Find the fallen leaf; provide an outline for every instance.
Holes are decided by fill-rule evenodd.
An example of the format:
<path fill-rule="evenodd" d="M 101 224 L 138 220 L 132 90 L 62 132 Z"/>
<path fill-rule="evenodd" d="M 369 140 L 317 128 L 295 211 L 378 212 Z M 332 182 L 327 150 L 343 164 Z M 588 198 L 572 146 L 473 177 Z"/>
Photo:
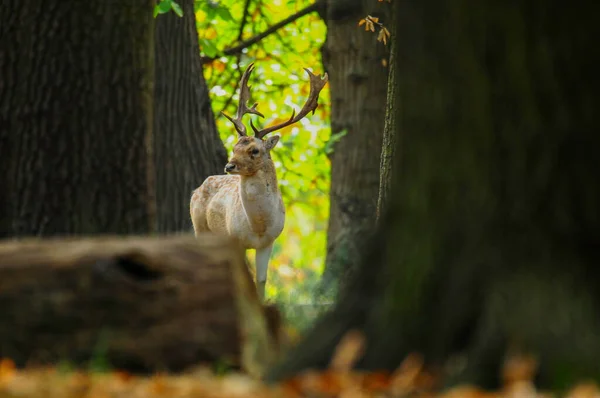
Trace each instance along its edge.
<path fill-rule="evenodd" d="M 365 342 L 365 338 L 363 333 L 357 330 L 350 330 L 342 337 L 335 350 L 330 363 L 330 369 L 341 371 L 349 371 L 352 367 L 364 353 Z"/>
<path fill-rule="evenodd" d="M 14 362 L 10 359 L 1 359 L 0 362 L 0 384 L 3 384 L 10 381 L 13 377 L 15 374 L 16 367 Z"/>
<path fill-rule="evenodd" d="M 589 382 L 585 383 L 579 384 L 569 391 L 565 396 L 565 398 L 600 398 L 600 390 L 598 387 L 598 385 L 593 382 Z"/>

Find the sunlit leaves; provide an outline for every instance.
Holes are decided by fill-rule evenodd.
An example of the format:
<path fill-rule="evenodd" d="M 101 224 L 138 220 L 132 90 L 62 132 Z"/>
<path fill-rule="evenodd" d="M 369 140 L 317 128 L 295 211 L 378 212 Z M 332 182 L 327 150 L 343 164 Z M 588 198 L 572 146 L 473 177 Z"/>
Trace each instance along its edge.
<path fill-rule="evenodd" d="M 249 8 L 244 12 L 245 1 L 223 0 L 217 3 L 196 4 L 196 18 L 202 56 L 216 58 L 204 66 L 204 73 L 210 92 L 211 101 L 220 136 L 230 152 L 237 137 L 230 123 L 220 115 L 221 109 L 234 115 L 238 99 L 238 82 L 242 72 L 250 62 L 255 62 L 255 69 L 250 79 L 251 103 L 258 102 L 258 108 L 266 118 L 248 115 L 245 120 L 247 124 L 251 118 L 256 126 L 265 127 L 288 119 L 294 109 L 298 112 L 308 97 L 310 86 L 304 67 L 311 69 L 314 74 L 323 74 L 319 49 L 325 41 L 326 27 L 316 12 L 306 15 L 287 25 L 275 33 L 246 48 L 239 55 L 219 56 L 225 50 L 254 37 L 276 23 L 312 4 L 309 0 L 278 0 L 266 2 L 250 2 Z M 330 166 L 327 153 L 331 148 L 329 123 L 329 85 L 320 93 L 318 110 L 295 125 L 287 127 L 277 133 L 283 137 L 272 153 L 286 207 L 286 221 L 283 233 L 276 242 L 271 260 L 267 297 L 277 300 L 278 304 L 312 302 L 314 298 L 313 290 L 316 285 L 324 263 L 327 221 L 329 213 L 329 174 Z M 242 30 L 242 19 L 245 14 L 246 19 Z M 221 9 L 228 9 L 229 15 L 224 13 Z"/>
<path fill-rule="evenodd" d="M 218 2 L 208 1 L 202 0 L 195 2 L 195 12 L 201 11 L 205 13 L 207 18 L 210 20 L 217 18 L 227 22 L 234 21 L 234 19 L 228 7 Z"/>

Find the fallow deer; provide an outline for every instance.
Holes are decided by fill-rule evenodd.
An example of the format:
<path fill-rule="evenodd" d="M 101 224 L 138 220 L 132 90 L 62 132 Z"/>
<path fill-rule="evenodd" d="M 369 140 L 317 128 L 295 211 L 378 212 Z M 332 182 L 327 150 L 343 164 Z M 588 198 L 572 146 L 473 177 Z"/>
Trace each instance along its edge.
<path fill-rule="evenodd" d="M 238 135 L 238 140 L 233 149 L 233 154 L 223 170 L 229 175 L 216 175 L 208 177 L 192 194 L 190 206 L 191 217 L 196 237 L 202 231 L 226 234 L 235 238 L 247 249 L 255 249 L 256 278 L 258 295 L 264 301 L 268 266 L 274 243 L 283 230 L 285 218 L 285 210 L 277 180 L 276 171 L 270 152 L 281 138 L 277 135 L 264 139 L 267 134 L 281 129 L 299 121 L 317 108 L 319 93 L 328 81 L 328 74 L 321 77 L 315 75 L 304 67 L 310 78 L 310 91 L 308 99 L 298 114 L 293 111 L 291 116 L 287 121 L 259 130 L 249 121 L 255 136 L 248 136 L 246 127 L 242 122 L 242 118 L 246 113 L 264 117 L 256 108 L 256 103 L 251 107 L 246 106 L 250 95 L 248 80 L 253 68 L 252 62 L 241 77 L 239 102 L 235 119 L 221 112 L 233 124 Z"/>

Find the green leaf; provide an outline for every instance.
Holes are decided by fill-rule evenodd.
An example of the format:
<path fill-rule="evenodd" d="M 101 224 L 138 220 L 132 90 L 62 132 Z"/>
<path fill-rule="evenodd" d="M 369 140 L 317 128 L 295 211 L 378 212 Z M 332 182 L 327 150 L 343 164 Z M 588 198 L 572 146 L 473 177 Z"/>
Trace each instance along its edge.
<path fill-rule="evenodd" d="M 200 43 L 201 51 L 205 53 L 208 57 L 215 57 L 218 53 L 219 52 L 217 48 L 213 43 L 212 41 L 202 38 L 199 39 Z"/>
<path fill-rule="evenodd" d="M 154 11 L 154 16 L 155 18 L 158 14 L 162 14 L 166 13 L 171 10 L 172 6 L 172 0 L 162 0 L 160 3 L 155 6 Z"/>
<path fill-rule="evenodd" d="M 211 20 L 215 18 L 217 13 L 216 8 L 212 7 L 207 7 L 207 8 L 203 10 L 206 12 L 208 20 Z"/>
<path fill-rule="evenodd" d="M 228 8 L 222 6 L 215 9 L 216 14 L 225 21 L 228 22 L 234 21 L 234 19 L 230 12 Z"/>
<path fill-rule="evenodd" d="M 183 11 L 179 4 L 174 1 L 171 1 L 171 7 L 175 14 L 182 18 L 183 15 Z"/>

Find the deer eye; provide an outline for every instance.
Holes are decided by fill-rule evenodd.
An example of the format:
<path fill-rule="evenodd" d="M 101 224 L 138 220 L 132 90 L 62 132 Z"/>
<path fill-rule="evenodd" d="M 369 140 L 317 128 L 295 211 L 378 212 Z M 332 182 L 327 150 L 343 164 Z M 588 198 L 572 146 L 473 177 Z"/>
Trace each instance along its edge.
<path fill-rule="evenodd" d="M 253 148 L 255 149 L 252 149 L 251 154 L 256 155 L 260 152 L 259 151 L 257 148 Z"/>

